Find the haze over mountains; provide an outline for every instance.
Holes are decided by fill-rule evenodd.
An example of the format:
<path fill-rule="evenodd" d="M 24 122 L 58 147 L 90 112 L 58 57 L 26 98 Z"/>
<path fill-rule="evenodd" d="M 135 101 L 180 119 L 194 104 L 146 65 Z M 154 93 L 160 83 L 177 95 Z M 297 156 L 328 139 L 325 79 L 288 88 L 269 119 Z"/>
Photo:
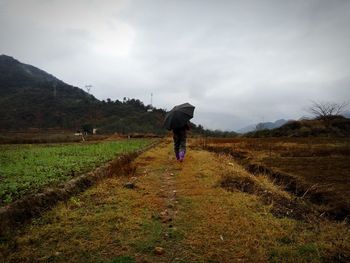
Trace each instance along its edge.
<path fill-rule="evenodd" d="M 280 119 L 274 122 L 263 122 L 256 124 L 251 124 L 236 131 L 239 133 L 245 133 L 257 130 L 269 129 L 269 130 L 273 129 L 278 128 L 287 123 L 289 121 L 284 119 Z"/>

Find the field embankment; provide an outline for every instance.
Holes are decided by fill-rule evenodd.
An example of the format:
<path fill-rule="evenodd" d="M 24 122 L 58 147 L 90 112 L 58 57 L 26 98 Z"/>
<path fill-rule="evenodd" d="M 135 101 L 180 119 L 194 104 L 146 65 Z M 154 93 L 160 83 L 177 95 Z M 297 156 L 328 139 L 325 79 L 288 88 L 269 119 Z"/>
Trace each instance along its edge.
<path fill-rule="evenodd" d="M 29 221 L 34 217 L 40 216 L 43 212 L 52 208 L 57 202 L 66 200 L 70 197 L 83 191 L 95 184 L 98 181 L 111 175 L 117 171 L 121 174 L 129 173 L 134 169 L 131 163 L 134 158 L 143 151 L 153 146 L 158 141 L 150 140 L 141 140 L 136 140 L 113 141 L 96 144 L 85 144 L 83 148 L 86 154 L 78 156 L 74 155 L 70 156 L 73 147 L 78 145 L 46 145 L 45 147 L 49 149 L 48 154 L 42 151 L 38 145 L 32 149 L 32 159 L 28 159 L 30 164 L 34 161 L 44 163 L 46 160 L 46 170 L 50 172 L 50 166 L 52 169 L 51 174 L 42 177 L 41 185 L 31 188 L 28 187 L 24 189 L 28 194 L 16 198 L 17 200 L 7 205 L 0 208 L 0 236 L 4 237 L 7 236 L 16 229 Z M 61 172 L 67 170 L 71 171 L 78 171 L 67 178 L 58 176 L 55 181 L 50 181 L 50 176 L 55 178 Z M 94 160 L 95 162 L 86 164 L 86 162 L 76 163 L 76 157 L 84 158 L 91 161 Z M 58 164 L 54 157 L 62 158 L 64 156 L 69 160 Z M 69 170 L 70 166 L 66 164 L 75 163 L 74 170 Z M 109 157 L 113 159 L 101 165 L 100 163 Z M 47 155 L 51 156 L 53 161 L 47 163 Z M 29 174 L 33 173 L 32 167 L 27 165 Z M 91 170 L 95 165 L 100 167 L 89 172 L 85 172 L 85 170 Z M 52 163 L 59 167 L 60 171 L 53 169 Z M 20 176 L 14 180 L 29 180 Z M 36 174 L 28 179 L 32 181 Z M 5 189 L 6 183 L 1 187 Z M 106 154 L 101 158 L 102 153 Z"/>
<path fill-rule="evenodd" d="M 0 144 L 33 144 L 56 143 L 69 143 L 87 141 L 97 141 L 104 140 L 110 136 L 104 135 L 76 135 L 73 131 L 69 130 L 55 129 L 27 129 L 22 131 L 18 131 L 0 130 Z"/>

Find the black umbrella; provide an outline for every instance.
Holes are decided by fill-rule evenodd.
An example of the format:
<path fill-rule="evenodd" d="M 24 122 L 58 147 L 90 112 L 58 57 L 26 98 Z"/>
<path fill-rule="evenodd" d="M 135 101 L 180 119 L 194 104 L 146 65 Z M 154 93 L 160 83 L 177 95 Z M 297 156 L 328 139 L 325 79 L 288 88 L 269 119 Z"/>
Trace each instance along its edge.
<path fill-rule="evenodd" d="M 195 107 L 192 105 L 188 103 L 183 103 L 185 104 L 178 105 L 176 106 L 170 111 L 166 114 L 164 124 L 167 129 L 170 130 L 183 127 L 189 120 L 193 118 L 193 115 Z"/>

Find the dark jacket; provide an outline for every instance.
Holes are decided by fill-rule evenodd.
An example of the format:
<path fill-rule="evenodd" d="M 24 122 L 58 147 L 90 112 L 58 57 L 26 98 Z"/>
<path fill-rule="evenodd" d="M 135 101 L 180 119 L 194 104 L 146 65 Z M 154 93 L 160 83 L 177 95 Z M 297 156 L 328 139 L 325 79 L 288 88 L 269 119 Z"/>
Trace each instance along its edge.
<path fill-rule="evenodd" d="M 173 132 L 174 136 L 186 136 L 187 130 L 191 129 L 190 128 L 189 124 L 187 123 L 188 124 L 184 124 L 186 125 L 180 128 L 177 128 L 173 129 Z"/>

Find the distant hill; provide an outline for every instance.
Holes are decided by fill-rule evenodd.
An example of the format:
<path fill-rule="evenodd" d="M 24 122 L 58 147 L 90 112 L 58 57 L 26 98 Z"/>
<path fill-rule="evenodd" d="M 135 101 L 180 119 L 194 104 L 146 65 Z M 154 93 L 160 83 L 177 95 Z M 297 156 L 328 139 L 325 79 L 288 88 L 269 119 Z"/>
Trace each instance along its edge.
<path fill-rule="evenodd" d="M 102 132 L 116 132 L 127 133 L 131 132 L 154 133 L 163 133 L 164 131 L 162 124 L 165 113 L 163 109 L 152 109 L 136 99 L 128 99 L 112 101 L 108 99 L 107 101 L 100 101 L 90 94 L 77 87 L 67 84 L 46 72 L 30 65 L 24 64 L 11 57 L 4 55 L 0 55 L 0 129 L 4 130 L 15 130 L 31 128 L 48 128 L 79 129 L 83 126 L 91 126 L 99 128 Z"/>
<path fill-rule="evenodd" d="M 348 111 L 344 113 L 341 115 L 343 116 L 350 119 L 350 111 Z"/>
<path fill-rule="evenodd" d="M 257 125 L 258 124 L 253 124 L 246 126 L 236 131 L 239 133 L 242 134 L 250 132 L 255 130 Z"/>
<path fill-rule="evenodd" d="M 248 137 L 306 137 L 310 136 L 323 137 L 346 137 L 350 136 L 350 119 L 343 116 L 333 116 L 325 120 L 320 119 L 306 120 L 290 121 L 285 124 L 281 127 L 270 130 L 266 129 L 248 133 L 245 135 Z"/>
<path fill-rule="evenodd" d="M 288 122 L 288 121 L 284 119 L 280 119 L 274 122 L 266 122 L 260 123 L 256 125 L 256 130 L 260 130 L 269 129 L 269 130 L 281 127 L 283 125 Z"/>
<path fill-rule="evenodd" d="M 269 130 L 281 127 L 283 125 L 288 122 L 288 121 L 284 119 L 280 119 L 274 122 L 264 122 L 247 126 L 237 131 L 239 133 L 246 133 L 254 131 L 264 130 L 267 129 Z"/>

